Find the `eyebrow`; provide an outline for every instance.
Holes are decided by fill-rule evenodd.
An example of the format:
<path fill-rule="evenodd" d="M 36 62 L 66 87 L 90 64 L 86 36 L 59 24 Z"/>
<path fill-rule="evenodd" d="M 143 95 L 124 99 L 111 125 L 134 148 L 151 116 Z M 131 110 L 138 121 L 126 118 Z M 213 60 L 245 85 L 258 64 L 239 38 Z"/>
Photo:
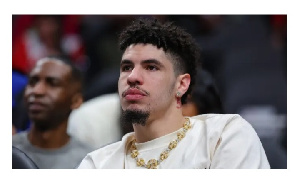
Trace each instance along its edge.
<path fill-rule="evenodd" d="M 56 76 L 48 76 L 44 77 L 46 81 L 50 81 L 48 80 L 52 81 L 56 81 L 59 82 L 59 83 L 64 81 L 63 78 Z M 31 74 L 27 77 L 30 79 L 34 79 L 36 78 L 40 79 L 40 76 L 37 74 Z"/>
<path fill-rule="evenodd" d="M 155 59 L 148 59 L 144 60 L 140 63 L 143 64 L 154 64 L 160 67 L 164 67 L 164 65 L 162 63 Z M 134 64 L 131 60 L 125 59 L 121 61 L 120 65 L 122 66 L 124 64 Z"/>
<path fill-rule="evenodd" d="M 48 75 L 44 77 L 47 78 L 56 79 L 60 79 L 62 78 L 56 75 Z M 33 78 L 38 77 L 39 79 L 40 75 L 35 73 L 32 73 L 28 75 L 29 78 Z"/>
<path fill-rule="evenodd" d="M 126 60 L 122 60 L 120 64 L 121 67 L 123 64 L 132 64 L 134 63 L 130 60 L 124 59 Z"/>

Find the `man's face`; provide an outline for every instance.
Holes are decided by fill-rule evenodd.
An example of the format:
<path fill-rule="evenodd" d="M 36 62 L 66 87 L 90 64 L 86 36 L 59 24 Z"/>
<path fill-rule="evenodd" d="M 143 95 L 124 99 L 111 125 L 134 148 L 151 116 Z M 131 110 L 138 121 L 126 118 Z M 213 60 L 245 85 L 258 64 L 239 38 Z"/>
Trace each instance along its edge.
<path fill-rule="evenodd" d="M 34 121 L 37 124 L 44 126 L 54 127 L 63 121 L 67 119 L 71 109 L 72 96 L 74 87 L 72 87 L 71 78 L 71 68 L 67 65 L 60 61 L 54 60 L 49 60 L 45 59 L 40 61 L 39 61 L 35 67 L 31 72 L 29 76 L 29 81 L 26 87 L 24 96 L 26 105 L 29 115 L 30 119 Z"/>
<path fill-rule="evenodd" d="M 120 76 L 118 84 L 118 89 L 122 108 L 125 112 L 126 110 L 141 111 L 150 111 L 150 118 L 164 114 L 172 105 L 176 106 L 175 89 L 176 79 L 171 61 L 162 49 L 159 49 L 152 45 L 136 44 L 128 47 L 125 51 L 122 57 L 120 69 Z"/>

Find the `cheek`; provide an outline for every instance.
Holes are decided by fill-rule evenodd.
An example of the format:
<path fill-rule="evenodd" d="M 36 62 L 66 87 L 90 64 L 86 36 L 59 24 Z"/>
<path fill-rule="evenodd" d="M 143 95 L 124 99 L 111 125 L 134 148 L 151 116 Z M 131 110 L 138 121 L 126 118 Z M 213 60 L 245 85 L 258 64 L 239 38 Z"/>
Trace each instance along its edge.
<path fill-rule="evenodd" d="M 119 79 L 118 82 L 118 91 L 120 95 L 121 92 L 121 79 Z"/>
<path fill-rule="evenodd" d="M 156 79 L 152 79 L 150 85 L 150 94 L 154 95 L 151 97 L 156 98 L 154 99 L 158 101 L 162 101 L 165 103 L 170 103 L 175 97 L 174 89 L 175 85 L 175 82 L 172 80 L 168 78 L 158 78 Z M 174 93 L 174 97 L 173 95 Z"/>
<path fill-rule="evenodd" d="M 28 101 L 29 96 L 31 93 L 31 89 L 27 88 L 26 88 L 23 94 L 23 99 L 25 102 L 26 103 L 27 99 Z"/>
<path fill-rule="evenodd" d="M 120 75 L 118 82 L 118 88 L 119 92 L 125 89 L 127 85 L 127 79 L 124 75 Z"/>
<path fill-rule="evenodd" d="M 72 96 L 71 96 L 67 93 L 65 93 L 57 91 L 58 92 L 49 93 L 49 96 L 51 100 L 55 107 L 56 106 L 63 108 L 66 108 L 70 106 L 72 101 Z"/>
<path fill-rule="evenodd" d="M 24 92 L 24 97 L 29 95 L 31 92 L 32 91 L 30 87 L 26 86 Z"/>
<path fill-rule="evenodd" d="M 163 75 L 148 76 L 150 77 L 145 78 L 145 82 L 147 82 L 150 87 L 155 90 L 166 89 L 169 87 L 170 82 L 170 78 L 169 78 L 162 74 Z"/>

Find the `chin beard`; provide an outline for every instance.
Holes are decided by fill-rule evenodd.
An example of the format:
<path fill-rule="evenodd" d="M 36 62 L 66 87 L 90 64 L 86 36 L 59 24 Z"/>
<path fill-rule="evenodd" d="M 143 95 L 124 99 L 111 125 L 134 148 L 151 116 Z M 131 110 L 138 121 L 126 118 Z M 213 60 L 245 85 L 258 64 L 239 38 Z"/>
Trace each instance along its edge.
<path fill-rule="evenodd" d="M 126 111 L 122 111 L 121 120 L 121 121 L 125 127 L 129 125 L 131 126 L 133 124 L 138 124 L 144 126 L 146 125 L 146 122 L 149 117 L 150 113 L 149 111 L 135 110 L 124 110 Z"/>

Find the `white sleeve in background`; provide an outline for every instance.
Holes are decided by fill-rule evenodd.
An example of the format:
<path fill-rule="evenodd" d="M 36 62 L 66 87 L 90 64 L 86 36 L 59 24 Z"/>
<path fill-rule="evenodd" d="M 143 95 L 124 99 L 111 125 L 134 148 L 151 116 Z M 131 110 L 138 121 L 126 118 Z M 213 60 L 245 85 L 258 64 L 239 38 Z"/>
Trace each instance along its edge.
<path fill-rule="evenodd" d="M 68 127 L 68 133 L 71 135 L 76 137 L 82 141 L 87 143 L 91 145 L 96 149 L 104 146 L 111 143 L 121 140 L 122 136 L 121 126 L 120 121 L 120 106 L 119 97 L 117 93 L 112 94 L 106 94 L 92 99 L 84 103 L 77 109 L 72 112 L 69 118 Z"/>

